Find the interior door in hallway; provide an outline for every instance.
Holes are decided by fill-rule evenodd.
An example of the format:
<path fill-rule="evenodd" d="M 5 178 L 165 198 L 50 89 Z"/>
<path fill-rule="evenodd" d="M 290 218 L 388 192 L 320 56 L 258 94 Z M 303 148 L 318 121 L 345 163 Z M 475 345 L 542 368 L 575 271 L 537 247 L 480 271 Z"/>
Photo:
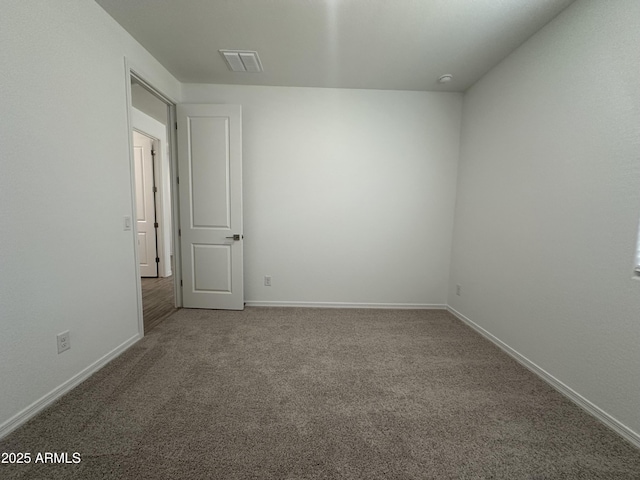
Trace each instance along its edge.
<path fill-rule="evenodd" d="M 138 244 L 138 249 L 140 265 L 140 276 L 145 277 L 158 277 L 157 248 L 157 237 L 155 204 L 154 181 L 153 146 L 153 140 L 149 137 L 138 132 L 133 131 L 136 192 L 136 209 Z"/>
<path fill-rule="evenodd" d="M 236 105 L 204 105 L 186 104 L 177 106 L 178 132 L 178 155 L 183 304 L 187 308 L 199 308 L 240 310 L 244 309 L 243 274 L 242 178 L 242 160 L 241 107 Z"/>

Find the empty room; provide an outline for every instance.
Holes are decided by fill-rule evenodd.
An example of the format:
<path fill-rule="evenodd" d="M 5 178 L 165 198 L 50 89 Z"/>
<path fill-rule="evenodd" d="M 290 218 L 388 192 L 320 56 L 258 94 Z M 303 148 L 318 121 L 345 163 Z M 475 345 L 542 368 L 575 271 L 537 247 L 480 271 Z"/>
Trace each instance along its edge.
<path fill-rule="evenodd" d="M 640 479 L 640 2 L 633 0 L 238 0 L 0 0 L 1 117 L 0 140 L 0 479 Z"/>

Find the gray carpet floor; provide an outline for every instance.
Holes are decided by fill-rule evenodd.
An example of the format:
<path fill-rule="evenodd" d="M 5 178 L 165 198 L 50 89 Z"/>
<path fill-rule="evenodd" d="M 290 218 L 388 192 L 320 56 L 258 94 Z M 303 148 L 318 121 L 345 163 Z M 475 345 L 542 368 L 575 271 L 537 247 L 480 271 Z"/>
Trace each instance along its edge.
<path fill-rule="evenodd" d="M 180 310 L 155 328 L 148 336 L 24 426 L 0 441 L 0 452 L 79 452 L 80 464 L 0 465 L 1 479 L 579 479 L 640 479 L 640 452 L 445 311 L 248 308 L 243 312 Z"/>

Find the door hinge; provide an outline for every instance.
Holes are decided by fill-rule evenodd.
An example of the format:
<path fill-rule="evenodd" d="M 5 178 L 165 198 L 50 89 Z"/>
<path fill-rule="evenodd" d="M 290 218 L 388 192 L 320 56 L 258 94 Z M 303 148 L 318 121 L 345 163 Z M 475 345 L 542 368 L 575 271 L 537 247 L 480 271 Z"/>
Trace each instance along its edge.
<path fill-rule="evenodd" d="M 180 285 L 182 288 L 183 284 L 183 280 L 180 280 Z"/>
<path fill-rule="evenodd" d="M 158 189 L 155 185 L 153 188 L 153 193 L 157 193 L 158 191 Z"/>
<path fill-rule="evenodd" d="M 175 127 L 176 131 L 178 128 L 178 124 L 179 123 L 175 122 Z"/>
<path fill-rule="evenodd" d="M 181 183 L 179 181 L 179 177 L 180 176 L 176 177 L 177 183 L 177 184 Z"/>
<path fill-rule="evenodd" d="M 156 154 L 155 150 L 151 150 L 151 155 L 153 156 L 157 155 Z"/>
<path fill-rule="evenodd" d="M 156 256 L 155 262 L 158 263 L 160 262 L 160 259 L 157 257 Z"/>
<path fill-rule="evenodd" d="M 154 223 L 154 228 L 159 228 L 159 223 L 157 222 Z"/>
<path fill-rule="evenodd" d="M 181 235 L 181 229 L 179 229 L 178 234 L 180 238 Z"/>

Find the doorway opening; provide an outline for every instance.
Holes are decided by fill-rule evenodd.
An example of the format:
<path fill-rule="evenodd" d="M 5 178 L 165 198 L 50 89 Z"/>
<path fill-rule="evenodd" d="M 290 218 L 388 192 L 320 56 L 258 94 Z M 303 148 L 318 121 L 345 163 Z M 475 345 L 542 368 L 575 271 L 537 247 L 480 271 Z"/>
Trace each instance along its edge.
<path fill-rule="evenodd" d="M 162 220 L 163 227 L 166 226 L 162 204 L 158 205 L 159 189 L 159 172 L 158 159 L 163 160 L 159 154 L 163 147 L 160 139 L 151 136 L 143 130 L 138 130 L 135 117 L 133 120 L 133 138 L 136 202 L 137 242 L 140 273 L 142 278 L 151 278 L 166 277 L 171 275 L 170 259 L 166 258 L 165 251 L 162 247 L 163 236 L 159 220 Z M 162 254 L 162 273 L 160 266 L 161 256 Z"/>
<path fill-rule="evenodd" d="M 175 130 L 169 127 L 175 124 L 175 104 L 155 89 L 130 69 L 130 109 L 132 147 L 134 208 L 136 232 L 135 248 L 138 277 L 138 295 L 140 306 L 141 321 L 139 325 L 141 333 L 145 335 L 176 311 L 182 302 L 179 293 L 180 270 L 178 238 L 176 232 L 177 219 L 175 173 Z"/>

